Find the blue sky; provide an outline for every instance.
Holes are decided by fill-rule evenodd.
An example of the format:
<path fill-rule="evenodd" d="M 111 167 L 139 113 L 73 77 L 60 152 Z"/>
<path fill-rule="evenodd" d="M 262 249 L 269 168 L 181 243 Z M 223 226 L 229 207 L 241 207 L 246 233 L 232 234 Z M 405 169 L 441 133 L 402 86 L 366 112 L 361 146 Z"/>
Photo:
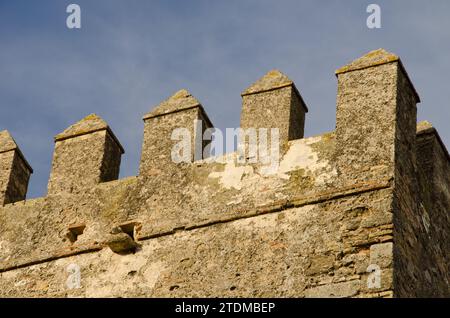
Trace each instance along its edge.
<path fill-rule="evenodd" d="M 121 177 L 137 174 L 143 134 L 142 115 L 179 89 L 186 88 L 201 101 L 216 127 L 238 127 L 241 105 L 240 92 L 271 69 L 278 68 L 295 82 L 309 108 L 306 125 L 306 135 L 310 136 L 333 130 L 335 125 L 336 81 L 334 70 L 369 51 L 382 47 L 400 56 L 422 100 L 418 110 L 419 120 L 429 120 L 438 130 L 445 143 L 450 146 L 450 0 L 418 1 L 371 1 L 227 0 L 191 1 L 99 0 L 91 1 L 35 0 L 0 0 L 0 130 L 8 129 L 16 140 L 35 171 L 31 179 L 28 198 L 45 195 L 53 151 L 53 136 L 90 113 L 96 113 L 108 122 L 126 150 L 121 167 Z M 66 26 L 66 6 L 75 2 L 81 6 L 82 29 L 70 31 Z M 382 29 L 366 28 L 366 6 L 371 3 L 380 4 L 382 11 Z"/>

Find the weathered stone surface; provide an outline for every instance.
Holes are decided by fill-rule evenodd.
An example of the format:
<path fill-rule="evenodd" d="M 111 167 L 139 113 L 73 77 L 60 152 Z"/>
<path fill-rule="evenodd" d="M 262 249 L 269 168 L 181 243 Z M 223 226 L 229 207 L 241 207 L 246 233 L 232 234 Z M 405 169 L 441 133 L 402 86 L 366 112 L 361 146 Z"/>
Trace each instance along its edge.
<path fill-rule="evenodd" d="M 212 123 L 200 103 L 186 90 L 180 90 L 157 106 L 150 112 L 144 116 L 144 138 L 140 166 L 140 176 L 153 176 L 159 174 L 173 174 L 174 170 L 181 174 L 186 168 L 186 163 L 173 163 L 171 150 L 177 140 L 172 140 L 172 134 L 174 130 L 182 128 L 187 129 L 191 137 L 190 148 L 191 146 L 190 162 L 203 158 L 203 150 L 207 144 L 203 142 L 197 144 L 196 141 L 201 139 L 205 130 L 213 127 Z M 201 132 L 202 136 L 198 136 L 198 132 L 195 126 L 197 120 L 202 122 Z M 196 151 L 200 154 L 200 158 L 195 158 Z"/>
<path fill-rule="evenodd" d="M 391 266 L 392 265 L 393 253 L 393 245 L 392 241 L 387 243 L 375 244 L 370 247 L 370 263 L 373 264 L 380 266 L 382 268 L 386 268 Z"/>
<path fill-rule="evenodd" d="M 248 296 L 259 297 L 278 296 L 295 297 L 314 296 L 305 290 L 318 286 L 319 282 L 330 278 L 330 285 L 338 284 L 342 281 L 352 280 L 352 294 L 357 295 L 366 282 L 357 278 L 356 267 L 360 261 L 356 258 L 353 264 L 340 264 L 340 252 L 351 249 L 356 244 L 353 233 L 343 234 L 336 225 L 348 222 L 353 217 L 345 210 L 355 202 L 366 203 L 373 209 L 378 209 L 370 203 L 383 198 L 389 201 L 389 190 L 328 201 L 326 204 L 312 204 L 286 210 L 221 222 L 214 225 L 178 231 L 139 241 L 142 246 L 135 254 L 119 255 L 107 248 L 97 252 L 82 254 L 0 273 L 5 288 L 0 291 L 1 296 L 14 296 L 25 286 L 15 286 L 20 282 L 26 286 L 30 295 L 37 296 L 47 295 L 60 297 L 71 296 L 103 297 L 132 296 L 140 297 L 159 296 L 167 297 L 176 296 Z M 81 269 L 81 289 L 69 290 L 64 284 L 67 278 L 66 267 L 76 263 Z M 47 277 L 48 287 L 43 291 L 34 287 L 33 282 L 40 277 Z M 349 272 L 339 274 L 336 269 L 347 267 Z M 329 271 L 312 271 L 316 265 Z M 84 235 L 89 235 L 89 225 Z M 353 254 L 359 254 L 356 248 Z M 330 271 L 336 274 L 330 276 Z"/>
<path fill-rule="evenodd" d="M 308 138 L 290 137 L 291 124 L 299 126 L 291 109 L 302 110 L 301 102 L 292 82 L 278 72 L 271 72 L 244 94 L 243 111 L 247 107 L 254 116 L 245 116 L 244 125 L 262 125 L 273 118 L 272 124 L 284 132 L 285 143 L 277 170 L 260 164 L 238 164 L 236 152 L 216 158 L 176 164 L 171 161 L 171 149 L 175 142 L 169 138 L 174 128 L 182 127 L 192 130 L 194 120 L 199 119 L 212 126 L 200 104 L 185 90 L 180 91 L 159 106 L 145 118 L 144 142 L 139 176 L 117 180 L 102 177 L 101 171 L 118 171 L 119 148 L 104 122 L 93 116 L 69 128 L 56 143 L 54 169 L 60 172 L 51 176 L 56 188 L 45 197 L 0 206 L 0 296 L 5 297 L 377 297 L 449 297 L 450 157 L 437 132 L 429 123 L 416 124 L 416 104 L 418 98 L 399 60 L 384 52 L 371 53 L 338 73 L 337 131 Z M 0 178 L 12 166 L 11 150 L 0 154 Z M 372 264 L 380 268 L 380 285 L 369 285 L 374 274 L 369 269 Z M 69 283 L 79 268 L 80 285 Z M 271 106 L 278 112 L 270 115 Z"/>
<path fill-rule="evenodd" d="M 306 297 L 321 298 L 329 297 L 334 298 L 338 297 L 339 298 L 350 297 L 355 296 L 358 292 L 360 283 L 357 279 L 352 281 L 344 282 L 332 284 L 324 285 L 316 287 L 309 289 L 305 292 Z"/>
<path fill-rule="evenodd" d="M 350 180 L 361 180 L 382 176 L 389 178 L 394 174 L 395 138 L 397 123 L 397 111 L 399 107 L 397 97 L 397 85 L 400 67 L 398 61 L 373 67 L 354 70 L 338 74 L 337 122 L 336 128 L 338 171 Z M 415 112 L 415 106 L 409 112 Z"/>
<path fill-rule="evenodd" d="M 448 296 L 450 292 L 450 279 L 449 275 L 450 269 L 450 245 L 449 241 L 450 237 L 450 190 L 450 156 L 436 130 L 428 123 L 422 123 L 418 125 L 417 142 L 416 172 L 417 184 L 415 189 L 417 193 L 415 197 L 417 214 L 413 217 L 409 214 L 404 215 L 408 218 L 409 228 L 399 226 L 399 234 L 405 237 L 402 245 L 398 244 L 398 254 L 408 258 L 404 261 L 399 264 L 401 271 L 398 275 L 402 283 L 399 287 L 399 292 L 402 296 L 409 297 L 416 295 L 426 294 L 435 297 Z"/>
<path fill-rule="evenodd" d="M 294 85 L 293 81 L 289 79 L 286 75 L 282 73 L 278 70 L 271 70 L 241 93 L 242 96 L 276 89 L 288 86 Z"/>
<path fill-rule="evenodd" d="M 338 75 L 347 72 L 359 70 L 371 67 L 380 66 L 380 65 L 398 61 L 400 60 L 398 56 L 383 49 L 378 49 L 368 53 L 363 56 L 340 68 L 334 72 Z"/>
<path fill-rule="evenodd" d="M 173 95 L 154 108 L 151 112 L 147 113 L 143 118 L 145 120 L 150 118 L 159 116 L 171 113 L 188 109 L 196 107 L 201 107 L 201 103 L 186 90 L 182 89 L 173 94 Z"/>
<path fill-rule="evenodd" d="M 8 131 L 4 130 L 2 131 L 0 131 L 0 153 L 18 149 L 16 142 L 14 140 Z"/>
<path fill-rule="evenodd" d="M 305 114 L 308 110 L 302 98 L 294 84 L 288 77 L 277 70 L 272 70 L 265 75 L 253 84 L 242 93 L 242 107 L 240 127 L 245 130 L 250 129 L 269 128 L 278 128 L 281 151 L 284 152 L 287 148 L 287 142 L 290 140 L 303 138 L 304 134 Z M 248 141 L 246 141 L 246 146 L 248 149 Z"/>
<path fill-rule="evenodd" d="M 17 202 L 25 199 L 27 191 L 29 179 L 33 171 L 31 167 L 28 163 L 14 140 L 7 130 L 3 131 L 0 131 L 0 206 L 5 204 Z"/>
<path fill-rule="evenodd" d="M 93 113 L 75 124 L 71 126 L 63 132 L 55 137 L 55 148 L 52 165 L 52 169 L 48 185 L 48 192 L 50 195 L 62 192 L 78 192 L 99 183 L 114 180 L 118 178 L 121 159 L 124 150 L 111 130 L 104 120 Z"/>
<path fill-rule="evenodd" d="M 101 118 L 95 114 L 90 114 L 75 124 L 69 127 L 61 133 L 55 136 L 55 140 L 58 141 L 94 132 L 108 129 L 107 123 Z"/>

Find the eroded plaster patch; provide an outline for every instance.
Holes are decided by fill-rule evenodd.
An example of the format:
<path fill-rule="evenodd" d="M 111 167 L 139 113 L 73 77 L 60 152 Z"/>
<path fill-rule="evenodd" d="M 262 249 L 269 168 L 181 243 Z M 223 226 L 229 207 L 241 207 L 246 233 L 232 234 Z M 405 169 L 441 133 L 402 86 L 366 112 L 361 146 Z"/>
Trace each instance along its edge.
<path fill-rule="evenodd" d="M 233 157 L 232 160 L 228 160 L 225 165 L 224 171 L 220 172 L 213 172 L 209 174 L 208 178 L 219 178 L 219 183 L 227 189 L 231 189 L 233 188 L 237 190 L 242 190 L 242 180 L 244 175 L 248 175 L 253 174 L 253 168 L 250 166 L 236 166 L 234 159 Z"/>
<path fill-rule="evenodd" d="M 321 136 L 316 136 L 291 142 L 290 148 L 279 163 L 276 162 L 269 165 L 259 166 L 258 170 L 256 173 L 251 165 L 236 165 L 236 153 L 229 154 L 220 158 L 225 165 L 224 171 L 218 172 L 213 172 L 209 174 L 209 178 L 219 178 L 219 183 L 227 189 L 232 189 L 241 190 L 243 186 L 243 179 L 245 175 L 252 176 L 273 177 L 285 180 L 289 180 L 290 176 L 289 172 L 297 170 L 304 170 L 306 175 L 313 176 L 315 181 L 315 185 L 323 185 L 331 179 L 336 176 L 337 172 L 330 164 L 328 160 L 324 160 L 319 157 L 320 153 L 314 149 L 312 145 L 323 141 Z"/>
<path fill-rule="evenodd" d="M 322 141 L 322 136 L 318 136 L 292 141 L 287 153 L 283 157 L 279 165 L 280 166 L 269 166 L 261 168 L 261 174 L 266 175 L 275 175 L 278 177 L 286 180 L 290 178 L 289 172 L 297 170 L 304 170 L 306 174 L 314 176 L 316 185 L 320 185 L 325 183 L 336 175 L 336 170 L 332 169 L 328 161 L 319 158 L 319 153 L 311 146 Z"/>

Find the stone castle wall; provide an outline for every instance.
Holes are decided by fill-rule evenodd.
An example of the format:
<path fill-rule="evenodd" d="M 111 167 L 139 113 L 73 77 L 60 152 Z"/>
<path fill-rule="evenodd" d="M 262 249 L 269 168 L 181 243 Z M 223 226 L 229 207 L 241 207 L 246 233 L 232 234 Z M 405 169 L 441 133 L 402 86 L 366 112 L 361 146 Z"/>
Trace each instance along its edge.
<path fill-rule="evenodd" d="M 195 136 L 192 120 L 201 119 L 206 127 L 213 127 L 201 104 L 185 90 L 179 91 L 144 117 L 144 139 L 139 176 L 117 180 L 123 148 L 106 123 L 98 116 L 90 115 L 57 136 L 48 194 L 40 199 L 24 200 L 31 169 L 10 135 L 4 131 L 0 135 L 0 297 L 13 297 L 332 297 L 450 297 L 450 260 L 450 157 L 436 130 L 427 122 L 416 124 L 416 105 L 420 100 L 398 56 L 380 49 L 369 53 L 337 71 L 338 87 L 336 131 L 303 139 L 305 114 L 308 110 L 295 84 L 279 71 L 271 71 L 243 92 L 242 128 L 280 128 L 281 158 L 278 169 L 272 170 L 259 163 L 238 164 L 236 153 L 184 163 L 174 164 L 169 156 L 174 143 L 169 136 L 176 127 L 186 127 Z M 193 137 L 192 147 L 206 147 L 205 143 L 196 144 Z"/>

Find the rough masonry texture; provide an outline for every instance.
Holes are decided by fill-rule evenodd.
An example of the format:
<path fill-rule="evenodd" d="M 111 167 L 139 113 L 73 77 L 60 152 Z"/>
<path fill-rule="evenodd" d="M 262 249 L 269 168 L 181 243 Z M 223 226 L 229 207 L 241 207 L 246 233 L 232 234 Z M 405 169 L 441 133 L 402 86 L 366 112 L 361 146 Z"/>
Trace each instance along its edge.
<path fill-rule="evenodd" d="M 416 123 L 416 105 L 420 100 L 399 58 L 381 49 L 369 53 L 336 71 L 338 86 L 336 131 L 303 139 L 306 106 L 293 82 L 280 72 L 273 70 L 243 92 L 242 128 L 280 128 L 281 157 L 278 169 L 269 169 L 261 164 L 241 164 L 236 161 L 237 153 L 229 153 L 218 158 L 204 158 L 176 164 L 171 159 L 172 133 L 175 128 L 186 128 L 192 132 L 192 148 L 203 150 L 207 143 L 195 141 L 200 133 L 213 126 L 201 104 L 185 90 L 179 91 L 144 117 L 145 127 L 139 176 L 117 180 L 123 149 L 107 124 L 96 115 L 91 115 L 55 137 L 55 149 L 47 196 L 25 201 L 27 185 L 32 170 L 10 135 L 5 131 L 0 134 L 0 297 L 11 297 L 450 297 L 450 157 L 436 130 L 427 122 Z M 203 121 L 202 131 L 195 131 L 193 120 Z"/>

